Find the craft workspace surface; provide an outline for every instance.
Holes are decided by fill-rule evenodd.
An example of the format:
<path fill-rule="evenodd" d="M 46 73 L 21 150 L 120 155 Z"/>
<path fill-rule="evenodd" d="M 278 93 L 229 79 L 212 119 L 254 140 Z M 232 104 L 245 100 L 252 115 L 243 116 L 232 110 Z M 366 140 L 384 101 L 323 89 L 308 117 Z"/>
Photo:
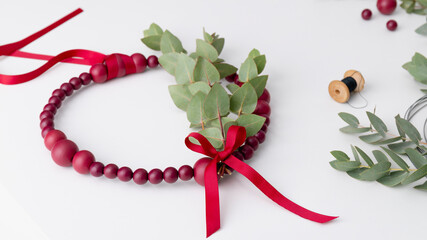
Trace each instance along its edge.
<path fill-rule="evenodd" d="M 267 87 L 271 95 L 271 121 L 266 140 L 248 163 L 288 198 L 312 211 L 340 217 L 326 224 L 313 223 L 281 208 L 272 202 L 241 175 L 234 173 L 219 183 L 222 228 L 208 239 L 425 239 L 425 220 L 427 193 L 408 187 L 389 188 L 375 182 L 358 181 L 330 167 L 332 149 L 351 152 L 350 143 L 368 150 L 375 149 L 352 135 L 341 133 L 338 129 L 346 125 L 338 116 L 338 112 L 349 112 L 358 117 L 362 124 L 369 125 L 365 111 L 375 111 L 395 133 L 394 116 L 403 114 L 412 103 L 423 95 L 421 87 L 402 66 L 417 52 L 427 55 L 426 38 L 413 31 L 425 21 L 425 17 L 407 14 L 399 6 L 391 17 L 379 14 L 374 1 L 363 0 L 247 1 L 82 1 L 15 1 L 3 2 L 0 17 L 0 45 L 17 41 L 39 30 L 79 7 L 83 9 L 83 13 L 24 48 L 25 51 L 53 55 L 69 49 L 87 49 L 106 53 L 141 53 L 147 56 L 160 54 L 141 44 L 144 29 L 154 22 L 178 35 L 187 51 L 195 51 L 195 38 L 203 38 L 203 28 L 226 39 L 221 57 L 238 68 L 253 47 L 266 54 L 267 63 L 264 73 L 269 75 Z M 53 162 L 40 134 L 39 115 L 53 90 L 71 78 L 89 70 L 88 66 L 61 63 L 33 81 L 13 86 L 0 85 L 0 183 L 12 197 L 6 201 L 0 198 L 0 209 L 6 209 L 12 198 L 24 209 L 29 218 L 15 223 L 24 230 L 41 229 L 37 234 L 52 240 L 99 239 L 205 239 L 205 206 L 204 189 L 194 181 L 140 185 L 78 174 L 70 168 L 59 167 Z M 168 93 L 168 85 L 174 84 L 173 77 L 159 67 L 140 74 L 129 76 L 80 90 L 75 96 L 66 100 L 55 117 L 55 126 L 62 130 L 83 149 L 91 149 L 98 161 L 136 168 L 165 168 L 171 166 L 191 165 L 203 155 L 190 151 L 184 144 L 184 139 L 191 131 L 185 112 L 177 109 Z M 365 109 L 355 109 L 346 104 L 337 103 L 328 95 L 328 85 L 333 80 L 341 80 L 345 71 L 355 69 L 363 73 L 365 84 L 362 94 L 369 101 Z M 17 74 L 27 72 L 41 65 L 42 61 L 8 57 L 0 57 L 1 74 Z M 0 239 L 29 239 L 25 236 L 19 238 L 14 231 L 1 231 Z M 0 212 L 0 225 L 15 217 L 16 211 Z M 421 130 L 426 114 L 425 110 L 413 119 L 413 124 Z M 386 21 L 394 18 L 399 25 L 395 32 L 387 31 Z M 372 9 L 373 17 L 368 21 L 361 19 L 361 11 L 366 8 Z M 355 106 L 365 104 L 359 95 L 353 95 L 350 102 Z"/>

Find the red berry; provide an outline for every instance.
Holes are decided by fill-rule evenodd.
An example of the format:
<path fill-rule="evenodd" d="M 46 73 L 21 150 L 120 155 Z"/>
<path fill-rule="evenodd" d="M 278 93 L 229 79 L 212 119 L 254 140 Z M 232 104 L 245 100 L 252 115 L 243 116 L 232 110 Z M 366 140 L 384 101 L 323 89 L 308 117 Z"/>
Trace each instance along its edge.
<path fill-rule="evenodd" d="M 396 21 L 394 20 L 389 20 L 386 25 L 387 29 L 391 31 L 397 30 L 396 29 L 398 25 Z"/>
<path fill-rule="evenodd" d="M 361 15 L 364 20 L 368 20 L 371 19 L 372 15 L 372 11 L 369 9 L 364 9 L 361 14 Z"/>
<path fill-rule="evenodd" d="M 378 0 L 377 3 L 377 7 L 380 13 L 385 14 L 383 15 L 388 15 L 392 13 L 396 8 L 397 4 L 397 1 L 395 0 Z"/>

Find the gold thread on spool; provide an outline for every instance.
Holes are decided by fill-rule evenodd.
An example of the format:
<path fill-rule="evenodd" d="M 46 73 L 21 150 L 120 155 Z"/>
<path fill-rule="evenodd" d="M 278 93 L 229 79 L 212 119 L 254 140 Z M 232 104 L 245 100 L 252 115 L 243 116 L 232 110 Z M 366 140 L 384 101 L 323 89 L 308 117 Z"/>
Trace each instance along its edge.
<path fill-rule="evenodd" d="M 328 90 L 331 97 L 336 101 L 340 103 L 344 103 L 348 102 L 349 98 L 350 98 L 351 92 L 358 92 L 362 91 L 364 87 L 365 81 L 361 73 L 355 70 L 349 70 L 344 73 L 344 77 L 341 81 L 337 80 L 333 80 L 329 85 Z M 344 82 L 342 81 L 344 80 L 349 77 L 351 77 L 355 81 L 357 85 L 353 91 L 350 91 L 349 86 Z"/>

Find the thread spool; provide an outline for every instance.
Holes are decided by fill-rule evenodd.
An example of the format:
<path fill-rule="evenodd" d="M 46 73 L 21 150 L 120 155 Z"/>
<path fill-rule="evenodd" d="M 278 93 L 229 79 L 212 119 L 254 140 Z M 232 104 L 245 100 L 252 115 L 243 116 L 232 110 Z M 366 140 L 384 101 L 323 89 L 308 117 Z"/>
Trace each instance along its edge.
<path fill-rule="evenodd" d="M 349 70 L 344 73 L 344 77 L 342 81 L 337 80 L 331 81 L 328 88 L 330 96 L 336 101 L 340 103 L 344 103 L 348 102 L 349 99 L 352 92 L 358 92 L 362 91 L 364 87 L 365 81 L 361 73 L 355 70 Z"/>

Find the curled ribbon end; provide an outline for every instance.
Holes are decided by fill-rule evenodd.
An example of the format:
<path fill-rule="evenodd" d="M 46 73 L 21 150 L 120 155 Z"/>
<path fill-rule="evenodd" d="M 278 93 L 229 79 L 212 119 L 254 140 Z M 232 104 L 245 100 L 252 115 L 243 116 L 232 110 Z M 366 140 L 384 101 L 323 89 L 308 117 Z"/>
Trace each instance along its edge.
<path fill-rule="evenodd" d="M 340 216 L 326 216 L 321 220 L 319 220 L 319 223 L 326 223 L 331 221 L 339 217 Z"/>

